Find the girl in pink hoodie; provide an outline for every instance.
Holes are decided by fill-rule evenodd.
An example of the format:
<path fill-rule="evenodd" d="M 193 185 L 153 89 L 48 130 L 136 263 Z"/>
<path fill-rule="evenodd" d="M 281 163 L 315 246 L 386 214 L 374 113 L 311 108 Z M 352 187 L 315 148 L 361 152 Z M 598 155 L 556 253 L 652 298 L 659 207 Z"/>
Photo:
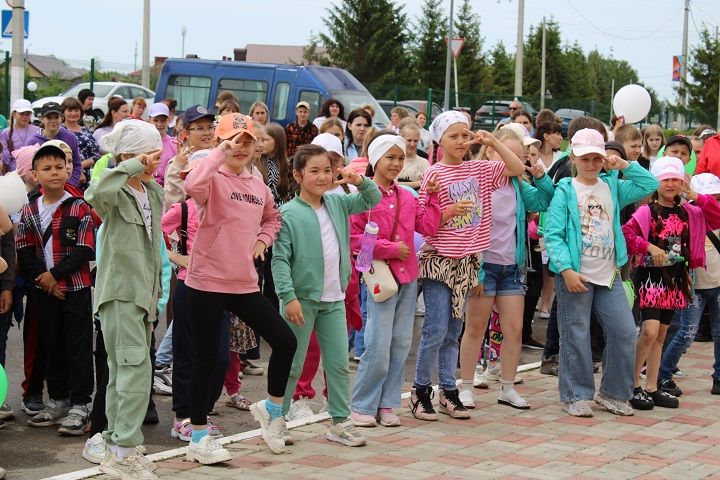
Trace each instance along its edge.
<path fill-rule="evenodd" d="M 280 216 L 269 189 L 261 180 L 248 172 L 247 167 L 257 140 L 251 118 L 241 114 L 230 114 L 220 118 L 214 136 L 224 141 L 187 175 L 185 189 L 197 204 L 200 221 L 185 281 L 188 288 L 194 337 L 194 360 L 190 380 L 190 416 L 192 424 L 192 437 L 187 453 L 188 460 L 211 464 L 230 460 L 230 453 L 208 435 L 207 420 L 209 387 L 217 356 L 223 310 L 234 312 L 266 340 L 272 349 L 268 371 L 268 398 L 251 406 L 251 411 L 260 424 L 263 439 L 274 453 L 280 453 L 284 450 L 286 429 L 282 413 L 282 402 L 292 361 L 296 348 L 296 340 L 293 332 L 259 290 L 257 273 L 254 266 L 254 258 L 264 258 L 265 250 L 272 244 L 280 227 Z"/>

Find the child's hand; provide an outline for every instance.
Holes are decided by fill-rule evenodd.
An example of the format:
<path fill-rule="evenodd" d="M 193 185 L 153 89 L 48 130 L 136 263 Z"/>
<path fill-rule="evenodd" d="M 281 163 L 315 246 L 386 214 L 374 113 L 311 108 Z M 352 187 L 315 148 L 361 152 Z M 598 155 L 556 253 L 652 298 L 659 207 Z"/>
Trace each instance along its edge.
<path fill-rule="evenodd" d="M 439 192 L 440 188 L 440 184 L 438 179 L 439 175 L 436 171 L 427 181 L 425 188 L 426 193 L 434 193 Z"/>
<path fill-rule="evenodd" d="M 654 265 L 657 267 L 663 266 L 667 261 L 667 253 L 662 249 L 652 244 L 649 244 L 647 251 L 649 255 L 653 258 Z"/>
<path fill-rule="evenodd" d="M 254 245 L 253 250 L 253 258 L 256 259 L 260 258 L 263 262 L 265 259 L 265 252 L 267 248 L 266 244 L 263 242 L 259 240 L 257 240 Z"/>
<path fill-rule="evenodd" d="M 605 159 L 604 166 L 605 170 L 623 170 L 629 166 L 629 162 L 623 159 L 616 155 L 610 155 Z"/>
<path fill-rule="evenodd" d="M 468 146 L 472 144 L 490 145 L 494 142 L 495 138 L 491 133 L 483 130 L 478 130 L 477 132 L 473 132 L 468 129 L 464 129 L 464 133 L 474 138 L 463 143 L 464 146 Z"/>
<path fill-rule="evenodd" d="M 585 285 L 588 281 L 585 277 L 571 269 L 567 269 L 562 272 L 562 276 L 565 282 L 567 288 L 569 292 L 574 293 L 584 293 L 590 291 Z"/>
<path fill-rule="evenodd" d="M 189 158 L 194 152 L 194 148 L 190 146 L 184 146 L 182 142 L 176 138 L 175 139 L 177 149 L 175 158 L 174 162 L 181 166 L 187 165 Z"/>
<path fill-rule="evenodd" d="M 446 210 L 449 216 L 453 217 L 466 215 L 472 211 L 475 206 L 472 200 L 465 199 L 457 201 L 453 204 Z"/>
<path fill-rule="evenodd" d="M 484 286 L 485 285 L 481 283 L 470 290 L 470 295 L 473 297 L 478 298 L 483 296 Z"/>
<path fill-rule="evenodd" d="M 59 285 L 56 285 L 49 294 L 61 300 L 65 300 L 65 295 L 59 287 Z"/>
<path fill-rule="evenodd" d="M 289 302 L 285 305 L 285 315 L 286 319 L 298 327 L 302 327 L 304 323 L 304 318 L 301 303 L 296 299 Z"/>
<path fill-rule="evenodd" d="M 158 167 L 160 163 L 160 158 L 161 150 L 158 150 L 148 154 L 139 154 L 138 158 L 145 167 L 144 169 L 144 173 L 151 176 Z"/>
<path fill-rule="evenodd" d="M 35 279 L 36 283 L 49 295 L 51 295 L 53 290 L 56 285 L 57 287 L 57 281 L 49 271 L 44 272 Z"/>
<path fill-rule="evenodd" d="M 698 193 L 692 190 L 691 186 L 686 182 L 688 181 L 683 181 L 682 185 L 681 186 L 681 191 L 683 194 L 685 199 L 689 201 L 696 201 L 698 197 Z"/>
<path fill-rule="evenodd" d="M 239 141 L 243 135 L 236 135 L 232 139 L 224 140 L 218 147 L 226 156 L 227 159 L 229 159 L 233 156 L 235 151 L 238 147 L 240 145 Z"/>
<path fill-rule="evenodd" d="M 12 290 L 3 290 L 0 294 L 0 314 L 5 314 L 9 312 L 12 306 Z"/>
<path fill-rule="evenodd" d="M 398 244 L 398 258 L 403 261 L 405 261 L 409 256 L 411 252 L 410 248 L 403 241 L 399 241 Z"/>
<path fill-rule="evenodd" d="M 351 168 L 345 166 L 345 168 L 338 170 L 338 172 L 340 179 L 335 182 L 335 185 L 352 184 L 356 186 L 360 186 L 362 184 L 364 177 Z"/>
<path fill-rule="evenodd" d="M 532 167 L 525 167 L 528 172 L 536 179 L 540 179 L 541 178 L 545 175 L 545 171 L 544 169 L 541 161 L 537 161 Z"/>

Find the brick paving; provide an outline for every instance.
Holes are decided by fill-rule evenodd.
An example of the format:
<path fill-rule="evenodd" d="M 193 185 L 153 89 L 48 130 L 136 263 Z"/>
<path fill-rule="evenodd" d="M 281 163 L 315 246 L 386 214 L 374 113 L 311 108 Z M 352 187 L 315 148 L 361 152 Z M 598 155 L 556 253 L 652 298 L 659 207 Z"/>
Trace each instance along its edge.
<path fill-rule="evenodd" d="M 685 393 L 680 400 L 681 408 L 638 412 L 632 417 L 617 417 L 597 407 L 593 418 L 574 418 L 561 411 L 557 390 L 557 378 L 542 375 L 536 370 L 524 373 L 525 382 L 516 388 L 531 404 L 531 410 L 521 411 L 496 404 L 498 386 L 476 391 L 476 407 L 470 420 L 455 420 L 443 415 L 438 422 L 425 422 L 413 418 L 406 407 L 401 410 L 402 426 L 394 428 L 381 427 L 362 429 L 368 440 L 366 447 L 352 448 L 326 441 L 324 436 L 328 421 L 291 428 L 297 442 L 281 455 L 273 455 L 258 436 L 226 445 L 235 458 L 226 464 L 206 466 L 184 462 L 181 457 L 159 461 L 158 475 L 164 479 L 202 479 L 218 478 L 319 480 L 324 479 L 386 480 L 409 479 L 578 479 L 646 479 L 681 478 L 685 480 L 706 478 L 720 480 L 720 396 L 710 395 L 713 343 L 695 343 L 679 365 L 686 375 L 675 380 Z M 82 478 L 81 471 L 61 478 Z"/>

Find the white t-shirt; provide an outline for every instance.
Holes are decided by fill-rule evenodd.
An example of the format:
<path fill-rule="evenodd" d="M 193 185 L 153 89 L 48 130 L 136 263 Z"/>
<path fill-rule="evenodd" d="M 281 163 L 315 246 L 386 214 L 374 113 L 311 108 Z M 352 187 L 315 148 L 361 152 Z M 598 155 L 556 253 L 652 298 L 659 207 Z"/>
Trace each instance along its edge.
<path fill-rule="evenodd" d="M 40 218 L 42 233 L 44 233 L 50 225 L 54 214 L 59 207 L 67 198 L 72 196 L 68 193 L 66 191 L 62 198 L 56 202 L 49 204 L 44 204 L 44 195 L 38 198 L 38 213 Z M 51 236 L 44 245 L 45 266 L 46 266 L 47 271 L 54 267 L 52 240 Z"/>
<path fill-rule="evenodd" d="M 500 265 L 516 265 L 515 253 L 516 247 L 516 230 L 517 226 L 516 215 L 516 196 L 515 189 L 511 183 L 492 192 L 491 198 L 492 204 L 492 209 L 491 216 L 492 220 L 491 241 L 490 248 L 483 254 L 484 262 Z"/>
<path fill-rule="evenodd" d="M 336 194 L 341 195 L 348 194 L 348 192 L 345 192 L 342 185 L 340 185 L 330 190 L 329 190 L 325 193 L 330 194 Z M 354 193 L 358 191 L 357 187 L 355 185 L 351 184 L 347 184 L 348 188 L 350 191 L 349 193 Z"/>
<path fill-rule="evenodd" d="M 332 302 L 344 300 L 345 296 L 341 289 L 340 276 L 340 259 L 339 244 L 334 226 L 328 213 L 324 206 L 319 207 L 315 212 L 319 220 L 323 252 L 324 268 L 324 279 L 323 292 L 320 300 L 324 302 Z"/>
<path fill-rule="evenodd" d="M 430 166 L 428 160 L 416 155 L 413 157 L 406 157 L 402 170 L 398 176 L 398 181 L 407 181 L 414 182 L 422 180 L 422 178 L 425 172 Z"/>
<path fill-rule="evenodd" d="M 149 239 L 152 239 L 152 213 L 151 208 L 148 197 L 148 193 L 143 186 L 143 191 L 139 191 L 130 186 L 130 190 L 134 197 L 138 205 L 139 210 L 142 214 L 147 234 Z"/>
<path fill-rule="evenodd" d="M 616 272 L 613 222 L 614 218 L 614 209 L 609 186 L 599 179 L 595 185 L 587 186 L 573 179 L 572 184 L 577 195 L 582 235 L 581 267 L 580 272 L 591 283 L 602 286 L 610 286 Z"/>

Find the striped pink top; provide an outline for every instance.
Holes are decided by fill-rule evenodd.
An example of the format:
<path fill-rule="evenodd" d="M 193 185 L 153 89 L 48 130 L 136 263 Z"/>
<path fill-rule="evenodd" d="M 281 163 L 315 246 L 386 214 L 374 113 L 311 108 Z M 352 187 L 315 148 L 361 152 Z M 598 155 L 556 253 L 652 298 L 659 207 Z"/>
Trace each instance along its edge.
<path fill-rule="evenodd" d="M 460 258 L 487 250 L 490 245 L 491 221 L 491 195 L 493 191 L 507 184 L 508 180 L 502 174 L 506 165 L 502 161 L 472 160 L 456 165 L 450 165 L 439 163 L 433 164 L 424 174 L 420 192 L 421 205 L 426 201 L 425 184 L 434 173 L 439 173 L 441 212 L 445 210 L 458 200 L 469 199 L 474 201 L 475 207 L 473 211 L 462 217 L 454 217 L 441 227 L 434 236 L 426 237 L 425 241 L 442 255 L 451 258 Z"/>

